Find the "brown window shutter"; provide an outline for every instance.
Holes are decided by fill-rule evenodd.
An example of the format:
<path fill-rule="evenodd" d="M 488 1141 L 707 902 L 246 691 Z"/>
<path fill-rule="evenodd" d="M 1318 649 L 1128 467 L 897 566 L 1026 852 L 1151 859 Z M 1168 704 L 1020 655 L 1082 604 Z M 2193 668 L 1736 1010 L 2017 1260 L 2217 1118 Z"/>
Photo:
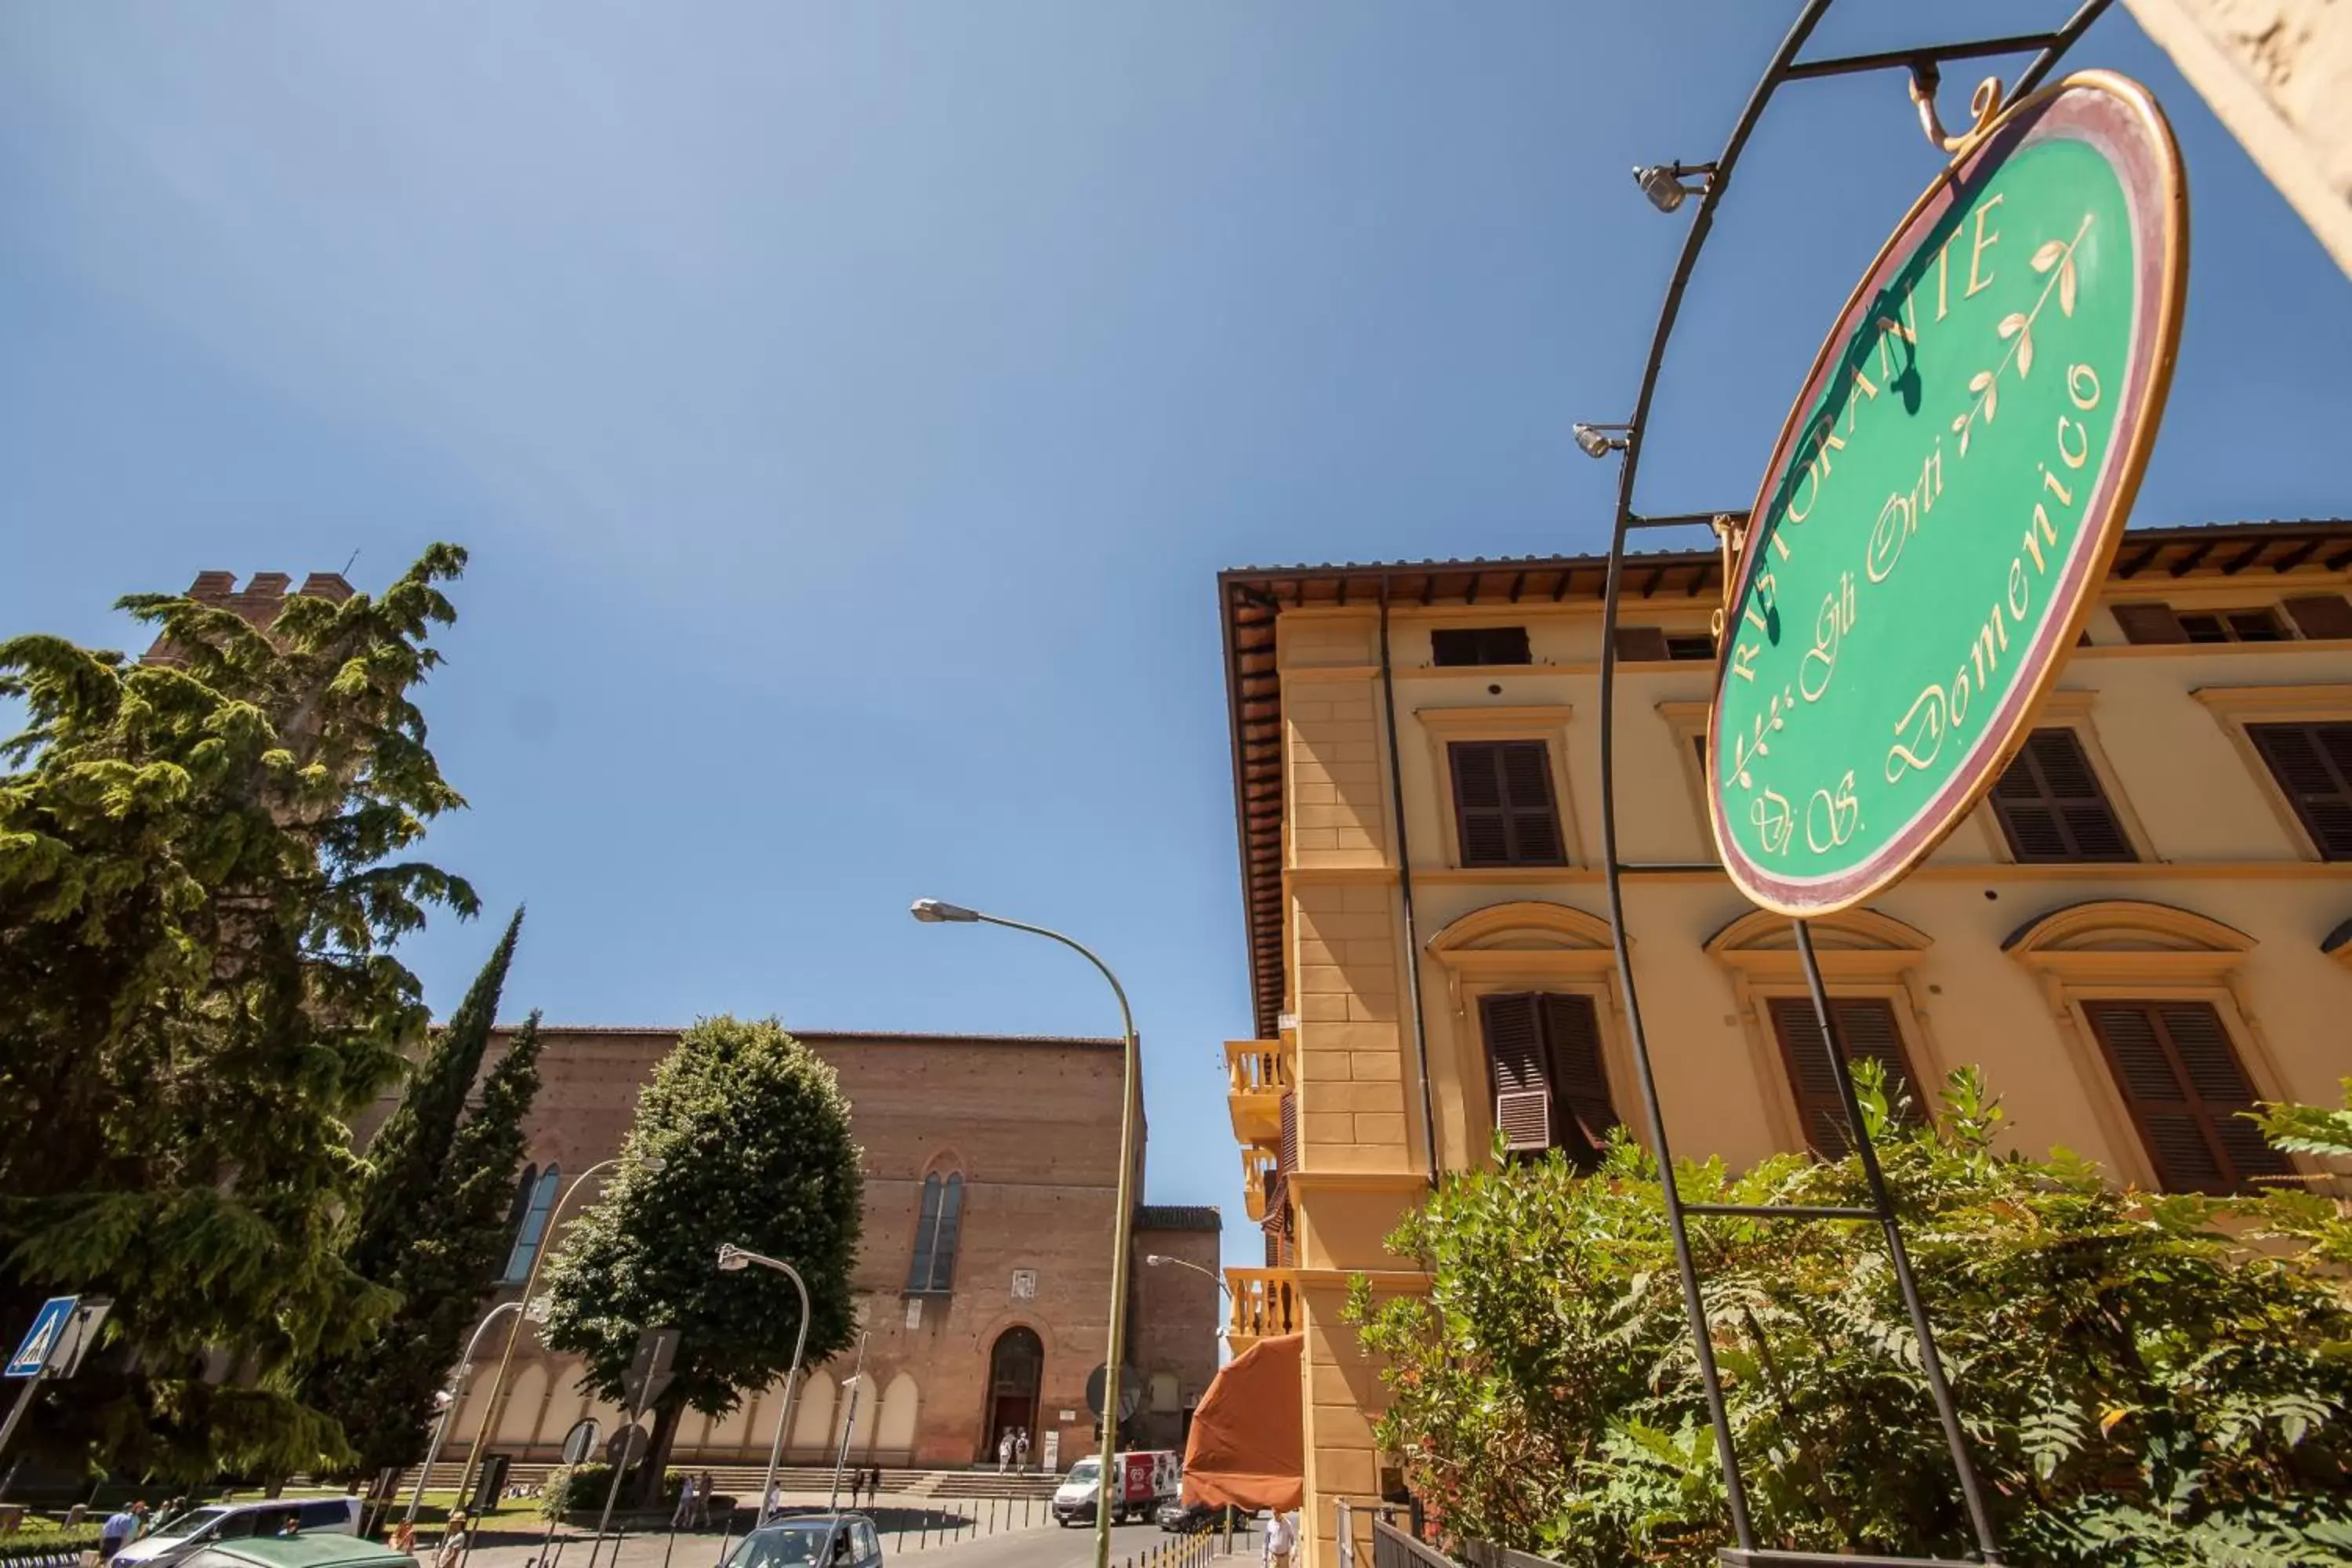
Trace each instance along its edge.
<path fill-rule="evenodd" d="M 2161 603 L 2143 602 L 2118 604 L 2112 605 L 2114 616 L 2128 641 L 2135 644 L 2172 644 L 2188 642 L 2188 635 L 2168 605 Z"/>
<path fill-rule="evenodd" d="M 1503 780 L 1512 840 L 1512 863 L 1525 865 L 1564 863 L 1562 837 L 1553 795 L 1548 748 L 1542 742 L 1505 742 L 1500 749 Z"/>
<path fill-rule="evenodd" d="M 1809 1145 L 1817 1153 L 1833 1157 L 1848 1151 L 1852 1142 L 1833 1070 L 1822 1048 L 1817 1016 L 1810 997 L 1778 997 L 1769 999 L 1769 1013 Z M 1830 1000 L 1832 1032 L 1848 1064 L 1868 1056 L 1883 1066 L 1890 1104 L 1909 1097 L 1911 1104 L 1897 1109 L 1905 1122 L 1918 1122 L 1925 1115 L 1916 1078 L 1910 1068 L 1891 1003 L 1875 997 L 1834 997 Z"/>
<path fill-rule="evenodd" d="M 1547 994 L 1541 998 L 1551 1079 L 1557 1103 L 1555 1121 L 1573 1161 L 1588 1169 L 1596 1164 L 1609 1131 L 1621 1120 L 1614 1109 L 1604 1066 L 1597 1009 L 1591 997 L 1573 994 Z"/>
<path fill-rule="evenodd" d="M 2290 597 L 2284 600 L 2283 606 L 2304 637 L 2315 639 L 2352 639 L 2352 603 L 2340 594 Z"/>
<path fill-rule="evenodd" d="M 2325 859 L 2352 859 L 2352 721 L 2248 724 L 2246 731 Z"/>
<path fill-rule="evenodd" d="M 1534 1117 L 1535 1102 L 1524 1097 L 1538 1092 L 1545 1095 L 1543 1121 L 1516 1122 L 1499 1128 L 1512 1144 L 1554 1146 L 1559 1120 L 1557 1088 L 1551 1080 L 1544 1047 L 1540 1005 L 1543 998 L 1534 994 L 1487 995 L 1479 999 L 1482 1026 L 1487 1054 L 1491 1091 L 1497 1105 L 1516 1108 L 1521 1116 Z"/>
<path fill-rule="evenodd" d="M 2255 1095 L 2217 1011 L 2203 1002 L 2100 1001 L 2083 1006 L 2165 1189 L 2223 1194 L 2242 1189 L 2252 1177 L 2291 1173 L 2291 1162 L 2263 1141 L 2258 1129 L 2241 1113 L 2254 1108 Z"/>
<path fill-rule="evenodd" d="M 2077 732 L 2064 726 L 2034 730 L 1990 793 L 1993 805 L 2015 859 L 2021 862 L 2132 861 L 2137 858 L 2120 822 L 2105 796 Z"/>
<path fill-rule="evenodd" d="M 1286 1091 L 1280 1096 L 1278 1103 L 1279 1132 L 1277 1172 L 1285 1177 L 1298 1168 L 1299 1139 L 1296 1096 L 1295 1091 Z"/>
<path fill-rule="evenodd" d="M 1622 662 L 1666 662 L 1672 657 L 1664 629 L 1653 626 L 1620 626 L 1615 631 L 1614 643 L 1617 658 Z"/>
<path fill-rule="evenodd" d="M 1449 747 L 1461 863 L 1465 868 L 1565 864 L 1564 844 L 1552 785 L 1548 750 L 1541 741 L 1454 742 Z"/>

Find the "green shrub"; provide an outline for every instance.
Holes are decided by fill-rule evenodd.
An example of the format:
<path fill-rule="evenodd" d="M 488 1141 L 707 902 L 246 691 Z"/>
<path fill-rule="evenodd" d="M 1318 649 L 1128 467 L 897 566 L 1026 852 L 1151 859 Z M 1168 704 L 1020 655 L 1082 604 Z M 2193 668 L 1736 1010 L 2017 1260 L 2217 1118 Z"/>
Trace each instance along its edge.
<path fill-rule="evenodd" d="M 2294 1189 L 2230 1200 L 2118 1192 L 2064 1151 L 2043 1162 L 1993 1152 L 2000 1112 L 1973 1071 L 1954 1073 L 1933 1126 L 1894 1126 L 1875 1077 L 1858 1069 L 1914 1266 L 1980 1473 L 2011 1560 L 2062 1564 L 2352 1564 L 2352 1314 L 2341 1275 L 2320 1258 L 2347 1230 L 2335 1204 Z M 1432 1272 L 1430 1293 L 1375 1302 L 1359 1279 L 1350 1310 L 1392 1394 L 1379 1431 L 1441 1523 L 1464 1534 L 1598 1565 L 1709 1560 L 1729 1539 L 1724 1497 L 1653 1162 L 1619 1132 L 1597 1173 L 1581 1177 L 1559 1157 L 1454 1175 L 1390 1241 Z M 1880 1231 L 1869 1224 L 1693 1218 L 1693 1242 L 1759 1542 L 1788 1550 L 1959 1555 L 1973 1544 Z M 1680 1166 L 1685 1202 L 1865 1205 L 1858 1163 L 1783 1154 L 1735 1177 L 1718 1162 Z"/>
<path fill-rule="evenodd" d="M 573 1466 L 558 1466 L 549 1473 L 540 1501 L 540 1513 L 542 1518 L 556 1519 L 566 1513 L 602 1511 L 612 1480 L 612 1466 L 600 1461 Z M 663 1473 L 662 1507 L 674 1509 L 683 1488 L 685 1472 L 670 1468 Z M 615 1510 L 628 1510 L 635 1481 L 625 1481 Z"/>

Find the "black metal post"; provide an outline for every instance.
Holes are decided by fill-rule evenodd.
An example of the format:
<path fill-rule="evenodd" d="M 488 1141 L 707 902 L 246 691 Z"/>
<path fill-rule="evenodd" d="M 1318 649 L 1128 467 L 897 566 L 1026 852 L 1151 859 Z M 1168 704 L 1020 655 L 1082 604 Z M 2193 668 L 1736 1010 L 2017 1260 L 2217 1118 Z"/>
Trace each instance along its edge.
<path fill-rule="evenodd" d="M 1659 1161 L 1664 1202 L 1738 1550 L 1725 1556 L 1745 1561 L 1757 1551 L 1686 1226 L 1688 1213 L 1747 1214 L 1750 1205 L 1684 1205 L 1677 1190 L 1633 970 L 1624 920 L 1622 879 L 1627 873 L 1699 871 L 1697 865 L 1624 866 L 1618 855 L 1614 760 L 1616 633 L 1629 531 L 1707 521 L 1695 515 L 1644 517 L 1633 510 L 1635 483 L 1654 390 L 1685 287 L 1744 145 L 1780 82 L 1883 68 L 1932 72 L 1936 62 L 2039 49 L 2009 92 L 2011 101 L 2034 89 L 2112 0 L 2084 0 L 2063 26 L 2053 32 L 1805 62 L 1794 58 L 1833 0 L 1808 0 L 1748 100 L 1706 184 L 1665 295 L 1625 437 L 1604 596 L 1601 678 L 1601 814 L 1605 889 L 1614 958 L 1653 1154 Z M 1982 1493 L 1902 1240 L 1899 1225 L 1843 1057 L 1837 1047 L 1809 929 L 1798 921 L 1795 931 L 1804 972 L 1873 1200 L 1871 1209 L 1785 1208 L 1773 1211 L 1789 1219 L 1874 1219 L 1880 1224 L 1921 1351 L 1923 1370 L 1954 1461 L 1971 1528 L 1986 1563 L 2000 1562 Z M 1769 1553 L 1792 1560 L 1804 1554 Z"/>
<path fill-rule="evenodd" d="M 1859 1163 L 1887 1246 L 1897 1284 L 1920 1348 L 1922 1367 L 1957 1472 L 1966 1510 L 1981 1555 L 1987 1563 L 2000 1563 L 1998 1543 L 1927 1318 L 1912 1273 L 1893 1201 L 1854 1089 L 1848 1062 L 1835 1037 L 1827 996 L 1808 921 L 1792 921 L 1802 970 Z"/>
<path fill-rule="evenodd" d="M 1627 537 L 1636 519 L 1633 503 L 1644 432 L 1659 371 L 1689 278 L 1712 224 L 1714 209 L 1728 187 L 1739 153 L 1778 83 L 1832 0 L 1808 0 L 1741 113 L 1704 192 L 1664 298 L 1623 448 L 1604 597 L 1600 703 L 1601 811 L 1605 889 L 1616 972 L 1622 994 L 1652 1153 L 1660 1166 L 1661 1187 L 1680 1284 L 1726 1488 L 1726 1500 L 1736 1540 L 1742 1550 L 1754 1550 L 1755 1541 L 1703 1298 L 1691 1252 L 1630 957 L 1617 840 L 1614 760 L 1615 645 Z"/>

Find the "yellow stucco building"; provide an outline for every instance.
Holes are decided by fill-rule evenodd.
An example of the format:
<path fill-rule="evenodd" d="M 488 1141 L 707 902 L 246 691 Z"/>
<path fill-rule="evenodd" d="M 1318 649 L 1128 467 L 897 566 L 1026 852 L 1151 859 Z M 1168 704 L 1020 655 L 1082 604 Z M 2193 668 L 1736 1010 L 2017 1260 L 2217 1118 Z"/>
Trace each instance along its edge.
<path fill-rule="evenodd" d="M 1310 1563 L 1330 1564 L 1334 1500 L 1371 1500 L 1392 1479 L 1370 1434 L 1382 1390 L 1340 1313 L 1352 1275 L 1395 1292 L 1422 1281 L 1381 1242 L 1435 1173 L 1488 1160 L 1498 1111 L 1514 1143 L 1569 1147 L 1640 1110 L 1605 922 L 1597 837 L 1601 559 L 1568 559 L 1233 570 L 1220 579 L 1257 1037 L 1228 1044 L 1232 1115 L 1267 1267 L 1230 1271 L 1236 1349 L 1262 1335 L 1304 1331 Z M 1994 792 L 1908 879 L 1865 908 L 1814 926 L 1842 1044 L 1930 1089 L 1955 1065 L 1979 1064 L 2005 1102 L 2016 1147 L 2069 1146 L 2140 1186 L 2216 1189 L 2290 1167 L 2231 1113 L 2258 1098 L 2335 1101 L 2352 1053 L 2352 522 L 2321 521 L 2138 530 L 2126 536 L 2087 630 L 2023 750 Z M 1712 867 L 1698 758 L 1714 667 L 1708 618 L 1721 594 L 1718 558 L 1691 552 L 1634 558 L 1621 614 L 1617 742 L 1622 857 L 1651 867 L 1625 887 L 1634 968 L 1675 1153 L 1746 1162 L 1837 1138 L 1832 1085 L 1790 1051 L 1811 1017 L 1787 921 L 1753 910 Z"/>

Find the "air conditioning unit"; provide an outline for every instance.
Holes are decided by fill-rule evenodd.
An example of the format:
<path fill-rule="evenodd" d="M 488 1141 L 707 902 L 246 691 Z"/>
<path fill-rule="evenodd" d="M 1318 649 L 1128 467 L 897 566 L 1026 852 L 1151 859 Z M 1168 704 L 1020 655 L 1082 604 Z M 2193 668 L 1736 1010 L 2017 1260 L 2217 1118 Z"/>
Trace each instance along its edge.
<path fill-rule="evenodd" d="M 1550 1147 L 1550 1092 L 1545 1089 L 1498 1092 L 1496 1102 L 1496 1124 L 1502 1132 L 1506 1148 L 1511 1151 L 1540 1151 Z"/>

